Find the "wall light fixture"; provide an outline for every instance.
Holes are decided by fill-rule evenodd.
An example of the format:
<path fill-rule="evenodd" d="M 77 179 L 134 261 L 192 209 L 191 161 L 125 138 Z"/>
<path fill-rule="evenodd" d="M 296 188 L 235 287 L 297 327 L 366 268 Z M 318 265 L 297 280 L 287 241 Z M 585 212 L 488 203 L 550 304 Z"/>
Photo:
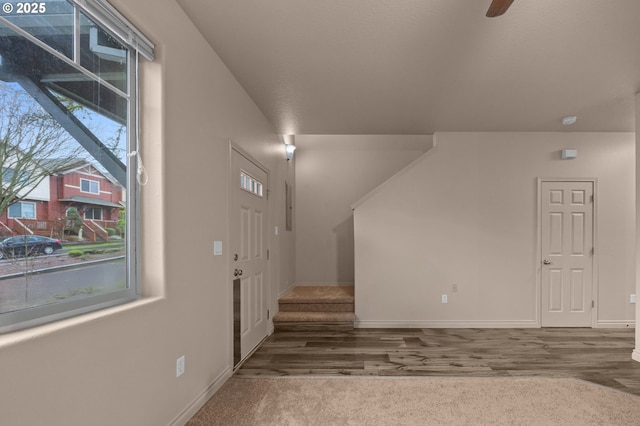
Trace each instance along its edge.
<path fill-rule="evenodd" d="M 294 155 L 295 149 L 296 151 L 295 140 L 295 136 L 293 135 L 283 135 L 283 137 L 285 145 L 285 153 L 287 160 L 288 161 L 292 159 Z"/>

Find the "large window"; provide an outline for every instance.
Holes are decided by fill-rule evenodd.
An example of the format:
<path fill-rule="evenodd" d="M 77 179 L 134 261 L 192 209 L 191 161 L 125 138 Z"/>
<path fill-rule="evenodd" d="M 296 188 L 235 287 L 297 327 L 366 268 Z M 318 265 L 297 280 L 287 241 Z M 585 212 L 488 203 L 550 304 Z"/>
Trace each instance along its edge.
<path fill-rule="evenodd" d="M 36 217 L 36 208 L 35 203 L 29 202 L 17 202 L 10 205 L 8 209 L 8 218 L 14 218 L 35 219 Z"/>
<path fill-rule="evenodd" d="M 153 61 L 153 45 L 104 0 L 51 0 L 42 2 L 5 2 L 0 11 L 0 164 L 2 172 L 0 199 L 0 264 L 0 333 L 52 321 L 133 300 L 139 296 L 137 242 L 138 194 L 140 190 L 136 179 L 137 125 L 137 66 L 141 56 Z M 99 181 L 80 179 L 80 187 L 66 184 L 65 179 L 73 179 L 75 164 L 89 164 L 123 190 L 121 194 L 101 193 Z M 34 250 L 19 251 L 7 249 L 16 236 L 38 239 Z M 100 208 L 87 208 L 82 216 L 74 206 L 86 202 L 89 197 L 98 205 L 110 205 L 109 215 Z M 29 200 L 40 200 L 38 218 L 36 222 L 35 203 Z M 98 219 L 106 223 L 98 227 L 87 219 Z M 64 264 L 70 268 L 53 268 Z"/>

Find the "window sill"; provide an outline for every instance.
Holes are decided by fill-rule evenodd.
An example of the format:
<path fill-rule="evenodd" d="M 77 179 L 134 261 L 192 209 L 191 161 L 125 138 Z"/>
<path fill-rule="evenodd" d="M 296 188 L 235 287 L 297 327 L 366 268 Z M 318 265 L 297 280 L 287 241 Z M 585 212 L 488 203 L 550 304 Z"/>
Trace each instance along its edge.
<path fill-rule="evenodd" d="M 64 330 L 83 325 L 131 310 L 138 309 L 164 300 L 164 297 L 146 297 L 131 302 L 97 311 L 84 314 L 74 317 L 57 321 L 50 323 L 8 333 L 0 335 L 0 350 L 29 341 L 44 337 Z"/>

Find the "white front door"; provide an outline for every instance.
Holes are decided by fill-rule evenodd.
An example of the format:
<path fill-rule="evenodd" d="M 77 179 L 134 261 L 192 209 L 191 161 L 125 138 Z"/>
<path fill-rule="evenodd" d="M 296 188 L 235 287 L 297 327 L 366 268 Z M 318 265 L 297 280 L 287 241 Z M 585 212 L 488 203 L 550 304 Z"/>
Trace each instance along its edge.
<path fill-rule="evenodd" d="M 231 213 L 230 217 L 231 233 L 231 267 L 234 280 L 240 279 L 240 293 L 239 326 L 241 359 L 245 358 L 267 336 L 267 291 L 268 287 L 267 260 L 267 190 L 268 176 L 266 171 L 237 151 L 232 148 L 231 173 Z"/>
<path fill-rule="evenodd" d="M 541 209 L 540 227 L 541 235 L 541 323 L 542 327 L 592 327 L 593 250 L 594 246 L 593 229 L 594 183 L 589 181 L 577 181 L 555 182 L 542 181 L 540 189 Z"/>

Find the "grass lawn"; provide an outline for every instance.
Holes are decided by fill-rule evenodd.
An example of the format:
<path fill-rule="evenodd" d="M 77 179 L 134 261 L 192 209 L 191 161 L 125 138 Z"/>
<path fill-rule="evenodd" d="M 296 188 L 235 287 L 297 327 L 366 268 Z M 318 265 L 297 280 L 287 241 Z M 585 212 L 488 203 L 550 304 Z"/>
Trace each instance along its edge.
<path fill-rule="evenodd" d="M 107 249 L 124 247 L 124 241 L 117 241 L 113 242 L 91 243 L 77 243 L 63 244 L 63 250 L 84 250 Z"/>

